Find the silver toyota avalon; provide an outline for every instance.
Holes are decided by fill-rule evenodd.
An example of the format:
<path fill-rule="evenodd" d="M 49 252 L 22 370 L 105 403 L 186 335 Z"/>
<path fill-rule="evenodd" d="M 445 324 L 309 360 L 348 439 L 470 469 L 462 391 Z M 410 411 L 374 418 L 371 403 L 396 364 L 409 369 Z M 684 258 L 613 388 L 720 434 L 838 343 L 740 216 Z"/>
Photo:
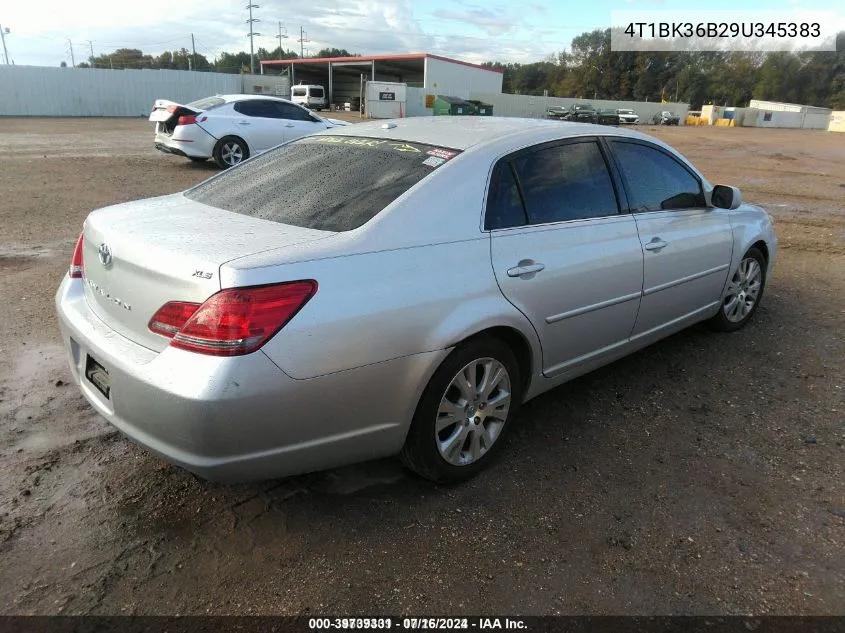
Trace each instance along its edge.
<path fill-rule="evenodd" d="M 736 331 L 752 319 L 775 261 L 777 242 L 768 213 L 743 201 L 736 187 L 711 185 L 683 156 L 654 138 L 626 129 L 585 124 L 485 117 L 439 117 L 368 123 L 330 130 L 282 145 L 181 193 L 102 208 L 89 214 L 55 301 L 73 377 L 92 406 L 125 435 L 171 462 L 210 479 L 229 481 L 278 477 L 398 454 L 418 474 L 436 481 L 464 480 L 489 464 L 518 420 L 520 403 L 702 320 L 721 331 Z"/>

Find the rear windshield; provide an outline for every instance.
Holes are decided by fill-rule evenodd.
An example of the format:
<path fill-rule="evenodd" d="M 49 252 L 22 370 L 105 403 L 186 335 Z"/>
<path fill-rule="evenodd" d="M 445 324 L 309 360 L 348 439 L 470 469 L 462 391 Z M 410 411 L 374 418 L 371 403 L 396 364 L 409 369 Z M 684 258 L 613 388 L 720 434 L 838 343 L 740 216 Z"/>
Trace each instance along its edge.
<path fill-rule="evenodd" d="M 224 99 L 220 97 L 208 97 L 186 104 L 186 105 L 191 108 L 199 110 L 207 110 L 211 108 L 225 103 Z"/>
<path fill-rule="evenodd" d="M 240 214 L 300 227 L 329 231 L 348 231 L 363 225 L 405 192 L 433 171 L 459 154 L 458 150 L 395 140 L 345 136 L 319 136 L 303 138 L 263 154 L 194 187 L 184 194 L 191 200 Z"/>
<path fill-rule="evenodd" d="M 310 90 L 310 95 L 313 97 L 323 97 L 323 88 L 313 88 L 313 86 Z"/>

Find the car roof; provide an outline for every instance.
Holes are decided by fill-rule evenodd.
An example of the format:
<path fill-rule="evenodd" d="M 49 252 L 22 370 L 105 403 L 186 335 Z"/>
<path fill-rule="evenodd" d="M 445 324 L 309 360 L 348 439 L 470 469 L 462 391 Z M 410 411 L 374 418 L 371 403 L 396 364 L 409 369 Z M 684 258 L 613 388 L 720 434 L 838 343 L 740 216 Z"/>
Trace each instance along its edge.
<path fill-rule="evenodd" d="M 227 103 L 232 102 L 246 100 L 265 100 L 282 101 L 290 103 L 290 101 L 280 97 L 268 95 L 250 94 L 230 94 L 226 95 L 214 95 L 220 98 L 224 99 Z"/>
<path fill-rule="evenodd" d="M 657 140 L 629 129 L 590 124 L 539 119 L 467 116 L 434 116 L 430 117 L 414 117 L 385 121 L 374 121 L 333 129 L 317 134 L 325 135 L 363 136 L 371 138 L 394 139 L 462 150 L 510 140 L 515 147 L 521 145 L 521 139 L 530 135 L 533 142 L 550 141 L 563 138 L 590 135 L 614 135 L 622 137 L 647 138 L 652 141 Z"/>

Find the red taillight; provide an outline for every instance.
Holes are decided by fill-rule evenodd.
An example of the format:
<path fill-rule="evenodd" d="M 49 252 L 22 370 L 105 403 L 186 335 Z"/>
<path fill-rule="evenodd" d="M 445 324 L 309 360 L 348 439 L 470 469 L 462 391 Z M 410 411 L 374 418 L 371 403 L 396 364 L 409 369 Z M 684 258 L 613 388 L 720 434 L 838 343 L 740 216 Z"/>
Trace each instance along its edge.
<path fill-rule="evenodd" d="M 148 326 L 151 331 L 172 338 L 185 324 L 188 320 L 197 310 L 201 305 L 197 303 L 179 302 L 169 302 L 157 311 L 150 321 Z"/>
<path fill-rule="evenodd" d="M 152 331 L 172 338 L 171 346 L 194 352 L 219 356 L 232 356 L 246 354 L 257 350 L 289 322 L 317 291 L 317 281 L 307 280 L 276 285 L 247 288 L 235 288 L 223 290 L 212 296 L 201 305 L 181 302 L 171 302 L 163 306 L 151 319 L 149 327 Z"/>
<path fill-rule="evenodd" d="M 177 121 L 177 125 L 184 125 L 195 124 L 197 121 L 196 116 L 190 115 L 184 115 L 179 117 Z"/>
<path fill-rule="evenodd" d="M 82 278 L 83 274 L 83 234 L 80 234 L 74 249 L 69 268 L 69 276 L 73 279 Z"/>

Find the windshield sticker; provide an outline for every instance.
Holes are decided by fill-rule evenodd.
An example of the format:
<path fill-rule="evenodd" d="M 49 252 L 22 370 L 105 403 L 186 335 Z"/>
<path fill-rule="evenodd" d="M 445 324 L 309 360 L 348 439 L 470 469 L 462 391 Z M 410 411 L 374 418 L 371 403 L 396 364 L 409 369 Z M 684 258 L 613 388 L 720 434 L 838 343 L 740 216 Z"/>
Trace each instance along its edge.
<path fill-rule="evenodd" d="M 364 146 L 375 147 L 387 142 L 384 140 L 369 139 L 349 137 L 325 136 L 321 136 L 314 139 L 317 142 L 342 144 L 358 146 Z"/>
<path fill-rule="evenodd" d="M 362 147 L 379 147 L 390 148 L 396 151 L 406 153 L 422 153 L 423 150 L 409 143 L 401 142 L 391 142 L 385 139 L 374 139 L 353 137 L 333 136 L 319 136 L 312 138 L 313 142 L 348 145 Z"/>
<path fill-rule="evenodd" d="M 435 156 L 431 156 L 423 161 L 423 164 L 432 167 L 437 167 L 441 165 L 445 162 L 445 159 Z"/>
<path fill-rule="evenodd" d="M 427 155 L 437 157 L 442 159 L 447 160 L 455 156 L 457 152 L 447 150 L 440 148 L 434 148 L 428 151 L 427 150 Z"/>
<path fill-rule="evenodd" d="M 419 149 L 409 144 L 405 143 L 391 143 L 390 145 L 396 149 L 397 151 L 404 152 L 420 153 Z"/>

